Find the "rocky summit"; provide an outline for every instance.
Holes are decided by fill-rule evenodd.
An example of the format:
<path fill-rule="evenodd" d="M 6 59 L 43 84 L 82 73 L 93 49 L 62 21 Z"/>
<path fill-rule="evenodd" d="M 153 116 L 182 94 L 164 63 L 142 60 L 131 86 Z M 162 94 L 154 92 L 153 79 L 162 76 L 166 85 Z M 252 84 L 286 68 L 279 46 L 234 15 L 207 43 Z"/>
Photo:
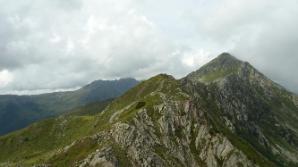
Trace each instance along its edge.
<path fill-rule="evenodd" d="M 263 167 L 293 167 L 298 166 L 298 97 L 269 79 L 247 62 L 241 61 L 227 53 L 223 53 L 200 69 L 179 80 L 165 74 L 158 75 L 140 83 L 110 103 L 105 108 L 86 106 L 80 109 L 84 114 L 69 114 L 35 123 L 27 128 L 7 135 L 0 138 L 0 166 L 71 166 L 86 167 L 90 166 L 123 167 L 131 166 L 138 167 L 168 167 L 176 166 L 199 167 L 252 167 L 256 166 Z M 87 114 L 91 109 L 94 114 Z"/>

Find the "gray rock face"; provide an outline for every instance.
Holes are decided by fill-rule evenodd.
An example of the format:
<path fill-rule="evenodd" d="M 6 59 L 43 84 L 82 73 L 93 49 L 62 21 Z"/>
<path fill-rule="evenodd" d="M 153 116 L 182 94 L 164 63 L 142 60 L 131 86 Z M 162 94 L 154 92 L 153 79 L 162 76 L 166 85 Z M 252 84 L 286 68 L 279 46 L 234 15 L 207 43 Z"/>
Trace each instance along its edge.
<path fill-rule="evenodd" d="M 109 148 L 104 148 L 101 150 L 100 151 L 98 150 L 95 152 L 91 154 L 85 159 L 83 161 L 79 166 L 80 167 L 95 167 L 99 166 L 110 167 L 119 167 L 117 158 L 113 155 L 113 152 L 111 147 L 107 147 Z"/>
<path fill-rule="evenodd" d="M 226 61 L 226 56 L 218 58 L 202 69 L 195 72 L 186 77 L 184 82 L 190 82 L 194 85 L 201 85 L 201 92 L 205 93 L 208 98 L 210 98 L 209 103 L 218 106 L 217 112 L 212 111 L 211 117 L 218 117 L 217 123 L 221 125 L 226 125 L 222 128 L 227 128 L 233 133 L 250 143 L 253 147 L 279 166 L 297 166 L 298 161 L 298 143 L 296 139 L 298 138 L 298 128 L 297 124 L 298 118 L 298 112 L 296 96 L 292 94 L 266 77 L 246 62 L 242 62 L 231 57 L 229 61 L 228 66 L 224 65 L 219 66 L 217 63 Z M 238 68 L 233 68 L 234 71 L 230 71 L 221 76 L 214 77 L 206 83 L 199 79 L 207 76 L 213 76 L 216 71 L 226 71 L 231 68 L 231 64 Z M 192 90 L 188 87 L 188 92 L 192 93 Z M 290 162 L 288 165 L 286 161 Z"/>
<path fill-rule="evenodd" d="M 202 166 L 212 167 L 225 166 L 227 167 L 232 166 L 258 166 L 251 161 L 224 136 L 218 133 L 212 135 L 210 128 L 204 115 L 204 111 L 198 110 L 197 106 L 191 100 L 179 101 L 167 100 L 172 98 L 164 94 L 161 94 L 163 100 L 154 106 L 152 112 L 144 108 L 137 111 L 135 116 L 130 123 L 120 122 L 115 123 L 109 133 L 113 141 L 123 149 L 130 164 L 137 167 L 141 166 L 145 167 L 154 166 L 193 166 L 191 167 Z M 117 164 L 115 158 L 117 154 L 111 156 L 112 151 L 107 154 L 105 149 L 101 151 L 92 153 L 84 162 L 84 164 L 93 165 L 97 163 L 101 163 L 108 166 Z M 154 114 L 159 116 L 152 116 Z"/>

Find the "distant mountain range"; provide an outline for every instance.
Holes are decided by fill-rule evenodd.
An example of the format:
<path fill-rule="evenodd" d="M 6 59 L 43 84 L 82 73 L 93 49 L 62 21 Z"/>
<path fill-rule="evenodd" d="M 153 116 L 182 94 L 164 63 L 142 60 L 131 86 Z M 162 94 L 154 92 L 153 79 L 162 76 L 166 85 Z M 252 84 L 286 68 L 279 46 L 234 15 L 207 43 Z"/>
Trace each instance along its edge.
<path fill-rule="evenodd" d="M 0 166 L 65 166 L 94 167 L 98 166 L 111 167 L 170 167 L 174 166 L 199 167 L 298 167 L 298 97 L 269 79 L 247 62 L 241 61 L 227 53 L 223 53 L 209 63 L 179 80 L 167 74 L 161 74 L 141 82 L 119 97 L 105 104 L 95 103 L 89 104 L 57 117 L 37 122 L 24 129 L 0 137 Z"/>
<path fill-rule="evenodd" d="M 130 78 L 114 80 L 98 80 L 91 83 L 75 91 L 62 92 L 50 93 L 38 95 L 25 96 L 9 95 L 0 95 L 0 135 L 22 128 L 38 120 L 62 114 L 74 108 L 88 104 L 88 103 L 105 101 L 119 96 L 129 89 L 137 84 L 139 82 L 137 80 Z"/>

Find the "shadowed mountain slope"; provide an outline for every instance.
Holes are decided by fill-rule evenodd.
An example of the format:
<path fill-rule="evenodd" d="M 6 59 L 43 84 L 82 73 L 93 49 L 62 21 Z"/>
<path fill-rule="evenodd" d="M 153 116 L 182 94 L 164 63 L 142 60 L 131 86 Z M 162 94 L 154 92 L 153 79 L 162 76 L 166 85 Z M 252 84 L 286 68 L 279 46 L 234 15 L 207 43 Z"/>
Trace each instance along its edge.
<path fill-rule="evenodd" d="M 33 122 L 49 117 L 58 115 L 68 111 L 79 106 L 82 106 L 88 103 L 107 100 L 108 99 L 114 98 L 122 94 L 129 89 L 139 82 L 134 79 L 126 78 L 128 79 L 124 79 L 109 81 L 101 80 L 95 81 L 84 87 L 75 91 L 50 93 L 38 95 L 26 96 L 4 95 L 0 95 L 0 135 L 22 128 L 28 125 Z"/>

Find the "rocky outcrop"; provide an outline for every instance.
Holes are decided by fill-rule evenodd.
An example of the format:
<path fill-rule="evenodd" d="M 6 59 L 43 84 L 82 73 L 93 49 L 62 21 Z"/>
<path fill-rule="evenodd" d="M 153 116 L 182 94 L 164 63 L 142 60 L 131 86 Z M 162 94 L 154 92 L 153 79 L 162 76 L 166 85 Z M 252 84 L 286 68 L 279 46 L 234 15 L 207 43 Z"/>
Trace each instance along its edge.
<path fill-rule="evenodd" d="M 95 150 L 97 151 L 91 154 L 85 159 L 82 161 L 80 165 L 77 166 L 81 167 L 94 167 L 98 166 L 111 167 L 118 167 L 119 165 L 119 163 L 117 159 L 114 155 L 113 151 L 111 147 L 106 147 L 100 150 Z"/>
<path fill-rule="evenodd" d="M 206 166 L 210 167 L 227 166 L 258 166 L 247 158 L 245 154 L 234 146 L 225 136 L 219 133 L 212 134 L 210 127 L 204 115 L 203 110 L 199 110 L 195 104 L 190 100 L 174 101 L 166 100 L 172 98 L 165 95 L 162 102 L 154 105 L 151 111 L 145 108 L 139 109 L 136 113 L 135 117 L 129 123 L 121 122 L 115 123 L 109 133 L 115 144 L 120 146 L 127 156 L 129 163 L 133 166 Z M 106 148 L 102 151 L 91 153 L 86 160 L 85 158 L 84 164 L 94 165 L 95 163 L 104 163 L 116 166 L 118 161 L 113 158 L 117 157 L 117 153 L 112 156 L 106 153 Z M 109 153 L 114 152 L 110 149 Z"/>
<path fill-rule="evenodd" d="M 217 167 L 222 166 L 226 167 L 239 166 L 251 167 L 256 166 L 286 166 L 290 164 L 294 166 L 296 161 L 295 155 L 297 150 L 293 149 L 287 149 L 286 145 L 297 146 L 295 139 L 296 133 L 286 124 L 273 112 L 273 108 L 269 104 L 273 99 L 290 97 L 286 91 L 267 78 L 247 63 L 238 60 L 225 54 L 202 68 L 203 70 L 196 71 L 180 81 L 178 85 L 171 83 L 175 79 L 167 76 L 156 84 L 156 89 L 142 97 L 141 93 L 146 92 L 146 88 L 142 87 L 138 91 L 138 96 L 143 102 L 133 101 L 113 112 L 109 121 L 113 124 L 108 133 L 113 145 L 117 145 L 126 156 L 126 162 L 132 166 L 189 166 L 194 167 L 198 166 Z M 103 151 L 95 152 L 88 156 L 86 163 L 90 164 L 95 159 L 101 163 L 119 165 L 121 155 L 112 147 L 107 145 Z M 122 121 L 120 116 L 126 114 L 137 105 L 134 115 L 128 120 Z M 270 123 L 276 126 L 279 132 L 271 131 L 267 129 Z M 154 98 L 160 99 L 154 103 L 147 104 Z M 275 139 L 284 141 L 278 144 Z M 109 148 L 109 155 L 105 152 Z M 276 156 L 276 160 L 271 158 Z"/>
<path fill-rule="evenodd" d="M 298 114 L 297 103 L 295 108 L 295 101 L 289 92 L 266 77 L 261 73 L 252 67 L 249 63 L 240 61 L 231 56 L 225 55 L 220 56 L 203 68 L 191 74 L 184 79 L 184 83 L 191 82 L 189 85 L 196 85 L 203 84 L 202 88 L 206 90 L 209 103 L 217 106 L 216 112 L 210 111 L 210 117 L 218 117 L 219 119 L 213 122 L 225 126 L 222 128 L 227 128 L 233 133 L 250 143 L 255 149 L 265 155 L 279 166 L 290 166 L 284 161 L 287 160 L 292 165 L 297 165 L 297 158 L 298 148 L 298 144 L 294 138 L 298 137 L 297 128 Z M 234 71 L 219 77 L 206 83 L 195 78 L 203 78 L 211 73 L 218 73 L 218 71 L 226 70 L 231 68 L 231 66 L 238 67 L 233 69 Z M 189 93 L 194 92 L 188 87 L 186 88 Z M 225 63 L 218 64 L 218 62 L 228 62 L 229 66 Z M 274 126 L 275 130 L 271 128 Z M 286 136 L 292 136 L 290 138 Z"/>

